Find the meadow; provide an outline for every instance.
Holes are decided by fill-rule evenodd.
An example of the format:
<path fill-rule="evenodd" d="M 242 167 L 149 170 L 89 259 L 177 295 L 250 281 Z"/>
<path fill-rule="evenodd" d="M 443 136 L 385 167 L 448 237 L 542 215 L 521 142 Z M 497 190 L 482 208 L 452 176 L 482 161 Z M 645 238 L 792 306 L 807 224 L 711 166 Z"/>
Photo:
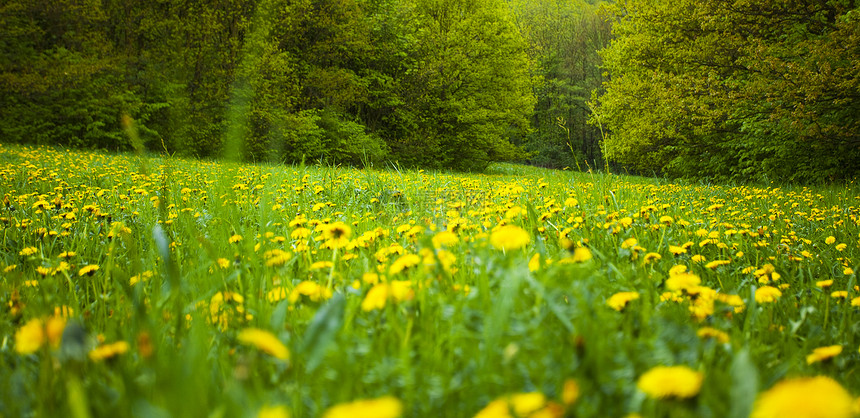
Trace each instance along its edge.
<path fill-rule="evenodd" d="M 624 416 L 719 417 L 852 416 L 860 412 L 859 289 L 855 273 L 860 250 L 860 193 L 853 183 L 817 187 L 733 186 L 495 165 L 485 174 L 416 171 L 390 167 L 357 169 L 326 165 L 281 166 L 186 160 L 164 156 L 112 155 L 55 148 L 0 145 L 0 303 L 0 416 L 143 417 L 557 417 Z"/>

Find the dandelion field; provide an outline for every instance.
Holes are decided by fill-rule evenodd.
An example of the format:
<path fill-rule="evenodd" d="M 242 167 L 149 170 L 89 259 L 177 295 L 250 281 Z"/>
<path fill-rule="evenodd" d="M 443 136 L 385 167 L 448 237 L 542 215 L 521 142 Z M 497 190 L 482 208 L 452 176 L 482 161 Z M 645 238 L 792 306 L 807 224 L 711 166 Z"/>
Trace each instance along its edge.
<path fill-rule="evenodd" d="M 487 175 L 314 166 L 249 165 L 0 145 L 0 222 L 3 238 L 0 248 L 0 416 L 417 417 L 706 416 L 785 416 L 806 407 L 838 417 L 856 414 L 860 392 L 860 314 L 858 189 L 853 184 L 812 188 L 676 184 L 660 180 L 497 165 Z"/>

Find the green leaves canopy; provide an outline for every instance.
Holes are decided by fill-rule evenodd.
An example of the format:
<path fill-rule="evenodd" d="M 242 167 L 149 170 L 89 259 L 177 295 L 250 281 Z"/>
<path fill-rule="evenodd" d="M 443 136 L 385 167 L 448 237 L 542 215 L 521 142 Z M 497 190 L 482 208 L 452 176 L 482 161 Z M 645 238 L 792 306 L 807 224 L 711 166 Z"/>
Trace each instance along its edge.
<path fill-rule="evenodd" d="M 131 148 L 119 123 L 122 113 L 134 117 L 146 148 L 200 156 L 237 155 L 254 160 L 296 161 L 305 159 L 352 163 L 389 159 L 412 165 L 481 170 L 491 161 L 519 157 L 519 152 L 508 139 L 525 134 L 534 104 L 524 43 L 503 0 L 460 1 L 396 0 L 188 0 L 97 2 L 11 0 L 0 7 L 0 19 L 6 33 L 0 45 L 0 104 L 6 111 L 0 121 L 4 140 L 125 150 Z"/>
<path fill-rule="evenodd" d="M 604 145 L 608 158 L 645 170 L 661 171 L 673 176 L 710 176 L 739 179 L 781 178 L 804 181 L 855 176 L 860 170 L 860 25 L 860 12 L 851 1 L 801 2 L 763 1 L 629 1 L 618 2 L 614 8 L 616 40 L 601 53 L 612 79 L 606 84 L 606 93 L 596 100 L 597 114 L 592 118 L 612 130 Z"/>

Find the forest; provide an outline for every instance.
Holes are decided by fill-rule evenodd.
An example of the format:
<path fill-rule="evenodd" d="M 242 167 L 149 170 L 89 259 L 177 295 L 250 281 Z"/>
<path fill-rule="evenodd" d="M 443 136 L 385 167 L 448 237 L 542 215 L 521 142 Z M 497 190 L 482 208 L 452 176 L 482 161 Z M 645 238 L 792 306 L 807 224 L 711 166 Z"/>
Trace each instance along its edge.
<path fill-rule="evenodd" d="M 855 1 L 725 1 L 407 0 L 59 0 L 9 0 L 0 7 L 4 36 L 0 43 L 0 131 L 1 141 L 120 151 L 143 150 L 206 158 L 224 157 L 277 162 L 322 161 L 355 165 L 391 163 L 411 167 L 482 171 L 493 161 L 512 161 L 572 170 L 612 169 L 648 175 L 746 180 L 822 181 L 854 177 L 860 169 L 860 20 Z M 121 121 L 133 121 L 139 135 L 133 141 Z"/>

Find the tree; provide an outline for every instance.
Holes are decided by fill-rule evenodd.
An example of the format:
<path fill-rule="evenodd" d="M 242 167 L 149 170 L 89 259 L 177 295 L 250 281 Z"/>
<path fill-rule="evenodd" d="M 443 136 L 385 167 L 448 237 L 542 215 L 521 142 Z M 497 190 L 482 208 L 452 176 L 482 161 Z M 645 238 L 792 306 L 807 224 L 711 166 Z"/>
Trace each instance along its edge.
<path fill-rule="evenodd" d="M 130 85 L 125 78 L 125 61 L 116 52 L 103 29 L 108 17 L 100 2 L 48 1 L 21 1 L 11 0 L 0 7 L 0 19 L 5 29 L 0 49 L 0 105 L 4 110 L 0 125 L 4 140 L 20 142 L 56 143 L 68 146 L 85 146 L 117 149 L 128 145 L 120 125 L 121 112 L 136 113 L 144 123 L 160 104 L 143 102 L 136 93 L 136 86 Z M 140 128 L 145 135 L 151 133 L 143 123 Z"/>
<path fill-rule="evenodd" d="M 619 2 L 614 10 L 616 39 L 601 53 L 612 76 L 603 95 L 596 100 L 598 116 L 611 131 L 604 148 L 610 158 L 645 170 L 654 169 L 675 176 L 710 176 L 739 179 L 775 177 L 803 181 L 835 177 L 851 177 L 860 170 L 860 16 L 852 1 L 745 2 L 695 1 L 656 2 L 635 0 Z"/>
<path fill-rule="evenodd" d="M 482 170 L 492 161 L 516 158 L 520 154 L 507 138 L 525 134 L 534 104 L 529 75 L 529 62 L 525 50 L 526 44 L 514 25 L 512 17 L 504 3 L 496 0 L 417 0 L 414 7 L 414 26 L 410 38 L 414 39 L 412 66 L 406 75 L 401 96 L 414 130 L 404 137 L 395 139 L 389 144 L 396 155 L 407 164 L 448 167 L 465 170 Z"/>
<path fill-rule="evenodd" d="M 119 122 L 125 114 L 135 119 L 146 149 L 200 156 L 239 156 L 247 159 L 295 162 L 304 159 L 351 163 L 385 159 L 391 148 L 393 158 L 410 165 L 482 170 L 491 161 L 515 157 L 518 151 L 507 139 L 524 134 L 533 105 L 524 44 L 502 0 L 463 1 L 459 0 L 164 0 L 160 1 L 10 0 L 0 7 L 0 19 L 6 33 L 0 43 L 0 105 L 4 110 L 0 128 L 7 140 L 123 150 L 132 148 Z"/>
<path fill-rule="evenodd" d="M 517 25 L 528 41 L 530 57 L 534 64 L 534 93 L 537 99 L 535 111 L 531 121 L 532 129 L 522 145 L 530 154 L 529 161 L 534 164 L 559 168 L 566 166 L 583 169 L 587 167 L 583 162 L 603 160 L 600 145 L 601 138 L 598 128 L 587 123 L 591 111 L 587 103 L 592 91 L 600 89 L 603 81 L 600 58 L 596 51 L 607 45 L 611 36 L 609 23 L 601 15 L 602 2 L 595 4 L 573 0 L 512 0 L 510 5 L 517 18 Z"/>

